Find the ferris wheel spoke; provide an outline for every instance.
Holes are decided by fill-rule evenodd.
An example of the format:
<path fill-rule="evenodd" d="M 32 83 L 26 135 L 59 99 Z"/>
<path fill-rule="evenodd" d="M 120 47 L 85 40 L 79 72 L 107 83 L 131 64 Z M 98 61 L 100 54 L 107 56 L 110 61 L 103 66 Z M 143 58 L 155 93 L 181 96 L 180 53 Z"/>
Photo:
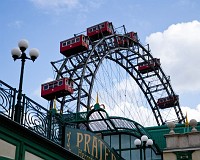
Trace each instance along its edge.
<path fill-rule="evenodd" d="M 52 62 L 52 65 L 57 75 L 56 79 L 68 77 L 75 83 L 73 84 L 74 93 L 65 97 L 64 101 L 58 101 L 67 104 L 63 108 L 64 111 L 70 108 L 75 112 L 89 111 L 90 108 L 95 102 L 97 92 L 103 104 L 108 107 L 105 109 L 112 115 L 119 115 L 127 117 L 146 125 L 151 121 L 160 125 L 174 118 L 180 123 L 184 121 L 184 117 L 181 110 L 177 96 L 171 86 L 169 77 L 165 75 L 161 67 L 160 59 L 153 57 L 150 51 L 149 46 L 145 47 L 140 44 L 136 32 L 124 32 L 120 33 L 114 30 L 111 22 L 105 22 L 96 26 L 104 26 L 102 25 L 109 27 L 99 33 L 93 32 L 93 28 L 94 26 L 87 29 L 87 36 L 81 35 L 75 37 L 61 42 L 61 48 L 61 52 L 66 58 L 59 61 Z M 67 44 L 70 43 L 72 47 L 67 49 Z M 73 43 L 77 43 L 76 46 L 73 47 Z"/>

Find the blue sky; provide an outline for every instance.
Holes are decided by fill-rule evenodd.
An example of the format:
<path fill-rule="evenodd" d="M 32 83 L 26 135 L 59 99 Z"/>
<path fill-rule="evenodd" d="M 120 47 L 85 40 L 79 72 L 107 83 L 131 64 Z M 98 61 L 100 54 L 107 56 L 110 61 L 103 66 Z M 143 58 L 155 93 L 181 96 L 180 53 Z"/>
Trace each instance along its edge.
<path fill-rule="evenodd" d="M 23 91 L 26 95 L 42 104 L 46 105 L 46 102 L 38 96 L 40 85 L 49 79 L 53 79 L 55 75 L 49 62 L 61 59 L 62 55 L 59 52 L 59 41 L 72 37 L 75 34 L 86 30 L 86 28 L 106 20 L 111 21 L 116 28 L 125 24 L 127 31 L 137 31 L 141 44 L 149 43 L 153 56 L 161 58 L 162 67 L 165 73 L 171 76 L 172 84 L 174 89 L 180 96 L 184 112 L 188 112 L 189 119 L 193 118 L 200 119 L 197 115 L 200 111 L 200 71 L 199 73 L 200 45 L 200 1 L 198 0 L 107 0 L 18 0 L 2 0 L 0 3 L 0 25 L 1 29 L 0 34 L 0 47 L 1 51 L 0 58 L 0 70 L 1 74 L 0 79 L 4 81 L 13 87 L 18 88 L 20 65 L 20 60 L 14 62 L 10 52 L 12 48 L 16 47 L 19 40 L 25 37 L 29 42 L 28 52 L 30 48 L 37 48 L 41 51 L 39 57 L 33 64 L 30 60 L 26 62 L 25 70 Z"/>

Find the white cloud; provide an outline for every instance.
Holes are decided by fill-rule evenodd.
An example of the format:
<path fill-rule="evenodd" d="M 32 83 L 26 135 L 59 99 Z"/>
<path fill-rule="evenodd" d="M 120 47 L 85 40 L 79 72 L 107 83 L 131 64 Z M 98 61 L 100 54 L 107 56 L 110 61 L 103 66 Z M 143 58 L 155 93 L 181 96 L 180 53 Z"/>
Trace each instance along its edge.
<path fill-rule="evenodd" d="M 180 0 L 175 2 L 179 4 L 177 5 L 181 7 L 186 7 L 190 6 L 194 7 L 193 6 L 197 5 L 195 1 L 187 0 Z"/>
<path fill-rule="evenodd" d="M 118 107 L 115 107 L 114 110 L 112 108 L 106 107 L 106 110 L 110 116 L 116 116 L 116 115 L 120 117 L 125 117 L 133 120 L 143 125 L 144 126 L 156 126 L 157 124 L 156 120 L 155 119 L 151 109 L 143 106 L 139 107 L 131 105 L 133 104 L 127 103 L 125 104 L 121 103 L 120 106 L 125 105 L 126 107 L 126 108 L 123 113 L 122 110 L 122 109 Z M 182 112 L 184 117 L 186 116 L 186 112 L 188 116 L 188 121 L 192 120 L 190 119 L 196 119 L 199 123 L 200 121 L 200 104 L 195 108 L 185 107 L 181 107 Z M 170 117 L 172 121 L 177 119 L 177 117 L 175 115 Z M 166 120 L 164 119 L 163 119 L 164 121 Z M 165 118 L 164 116 L 163 118 Z M 130 112 L 131 111 L 133 112 Z M 130 118 L 131 117 L 133 118 Z"/>
<path fill-rule="evenodd" d="M 78 4 L 79 6 L 79 0 L 29 0 L 32 2 L 39 8 L 47 9 L 47 8 L 51 9 L 55 8 L 53 9 L 64 8 L 70 8 L 68 9 L 76 7 Z"/>
<path fill-rule="evenodd" d="M 133 92 L 134 89 L 134 92 L 138 93 L 139 91 L 139 87 L 133 79 L 132 77 L 127 77 L 129 78 L 124 79 L 118 83 L 116 82 L 114 85 L 114 89 L 115 87 L 118 92 L 124 91 L 129 92 Z"/>
<path fill-rule="evenodd" d="M 59 15 L 60 14 L 64 11 L 68 11 L 76 8 L 80 6 L 79 0 L 30 0 L 36 7 L 42 10 L 46 13 L 48 14 L 52 12 L 55 13 Z"/>
<path fill-rule="evenodd" d="M 157 57 L 161 59 L 161 65 L 166 75 L 170 75 L 171 77 L 173 89 L 180 94 L 184 94 L 188 95 L 198 93 L 200 89 L 200 70 L 199 72 L 200 64 L 199 62 L 200 58 L 200 21 L 193 21 L 191 22 L 174 24 L 168 27 L 165 31 L 161 32 L 154 33 L 146 38 L 146 42 L 150 44 L 151 51 L 154 57 Z M 187 106 L 181 106 L 181 109 L 185 117 L 186 111 L 188 115 L 188 119 L 195 119 L 200 122 L 200 103 L 197 107 L 193 106 L 192 108 Z M 191 101 L 189 96 L 187 101 Z"/>
<path fill-rule="evenodd" d="M 80 12 L 89 12 L 89 10 L 99 8 L 101 6 L 102 2 L 102 0 L 92 0 L 94 1 L 86 0 L 82 1 L 78 0 L 30 0 L 36 7 L 46 11 L 47 13 L 52 11 L 58 14 L 59 14 L 64 11 L 70 11 L 74 9 L 78 10 Z M 76 13 L 75 10 L 74 13 Z"/>
<path fill-rule="evenodd" d="M 150 44 L 150 47 L 154 57 L 157 57 L 161 59 L 161 64 L 163 69 L 166 74 L 171 76 L 174 88 L 181 93 L 195 91 L 200 91 L 200 74 L 199 70 L 200 66 L 199 60 L 200 60 L 200 22 L 198 21 L 193 21 L 186 23 L 180 23 L 172 25 L 166 30 L 163 32 L 159 32 L 151 34 L 150 36 L 146 38 L 146 42 Z"/>
<path fill-rule="evenodd" d="M 144 126 L 156 126 L 157 124 L 153 113 L 150 107 L 148 107 L 147 103 L 138 102 L 140 101 L 139 97 L 137 97 L 137 101 L 135 104 L 134 97 L 135 96 L 131 96 L 133 100 L 130 100 L 128 96 L 126 100 L 122 98 L 116 97 L 114 98 L 117 104 L 113 104 L 110 102 L 105 102 L 100 98 L 106 93 L 100 92 L 99 93 L 100 97 L 99 100 L 100 104 L 104 104 L 106 108 L 105 107 L 106 110 L 110 116 L 116 116 L 125 117 L 133 120 L 143 125 Z M 127 95 L 132 95 L 131 92 L 135 91 L 135 94 L 140 95 L 138 87 L 130 80 L 123 80 L 119 83 L 115 83 L 115 91 L 123 92 L 123 90 L 127 90 Z M 200 122 L 200 104 L 197 106 L 193 106 L 195 107 L 191 108 L 187 106 L 181 106 L 181 111 L 182 109 L 183 116 L 185 116 L 187 111 L 189 121 L 190 119 L 195 119 Z M 164 110 L 160 110 L 161 116 L 162 114 L 163 121 L 172 121 L 177 120 L 177 117 L 175 113 L 173 108 L 171 108 Z M 129 86 L 128 88 L 123 84 L 126 84 L 128 82 Z M 142 99 L 140 99 L 144 101 L 146 100 Z M 116 95 L 111 95 L 114 96 L 118 96 Z"/>
<path fill-rule="evenodd" d="M 188 120 L 189 121 L 192 119 L 196 119 L 199 123 L 200 121 L 200 104 L 198 104 L 196 108 L 183 107 L 181 108 L 184 115 L 185 116 L 187 112 Z"/>
<path fill-rule="evenodd" d="M 12 27 L 13 29 L 13 27 L 18 29 L 22 27 L 23 23 L 22 21 L 18 20 L 15 21 L 8 24 L 8 27 Z"/>
<path fill-rule="evenodd" d="M 143 106 L 137 107 L 139 106 L 134 106 L 133 104 L 126 102 L 122 102 L 118 105 L 121 106 L 125 106 L 124 110 L 122 107 L 115 106 L 117 107 L 111 108 L 106 106 L 106 110 L 109 115 L 109 116 L 113 116 L 124 117 L 132 120 L 144 126 L 156 126 L 157 124 L 157 123 L 151 110 L 152 109 Z"/>

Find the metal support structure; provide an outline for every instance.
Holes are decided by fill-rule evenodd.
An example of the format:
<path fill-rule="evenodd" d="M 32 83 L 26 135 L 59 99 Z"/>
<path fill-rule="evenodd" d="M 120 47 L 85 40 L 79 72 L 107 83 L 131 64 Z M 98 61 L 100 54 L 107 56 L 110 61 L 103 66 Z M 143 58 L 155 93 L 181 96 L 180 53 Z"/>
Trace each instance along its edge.
<path fill-rule="evenodd" d="M 11 51 L 14 61 L 18 59 L 21 59 L 21 66 L 20 77 L 18 93 L 17 98 L 17 102 L 15 106 L 14 121 L 21 123 L 23 110 L 22 99 L 22 91 L 23 81 L 24 71 L 25 61 L 28 60 L 32 60 L 34 63 L 35 59 L 39 56 L 39 51 L 36 49 L 31 49 L 29 54 L 30 56 L 30 58 L 26 56 L 25 50 L 28 48 L 28 41 L 26 40 L 21 40 L 18 44 L 19 48 L 15 48 Z"/>
<path fill-rule="evenodd" d="M 17 102 L 15 106 L 15 108 L 14 121 L 18 122 L 19 123 L 20 123 L 21 117 L 23 115 L 21 115 L 23 108 L 22 101 L 21 103 L 22 99 L 22 89 L 23 81 L 24 69 L 26 57 L 26 54 L 24 53 L 22 53 L 21 58 L 21 63 L 22 61 L 21 66 L 20 79 L 19 84 L 19 88 L 17 98 Z"/>
<path fill-rule="evenodd" d="M 138 42 L 136 42 L 130 39 L 131 45 L 122 47 L 116 44 L 115 41 L 119 37 L 124 38 L 128 38 L 123 35 L 114 34 L 109 36 L 104 37 L 91 46 L 89 50 L 76 55 L 71 56 L 59 61 L 51 62 L 57 74 L 56 80 L 62 77 L 69 77 L 73 80 L 74 84 L 74 94 L 67 97 L 63 98 L 63 100 L 58 100 L 64 107 L 63 103 L 66 103 L 70 109 L 70 103 L 77 108 L 72 112 L 78 112 L 84 108 L 91 106 L 91 95 L 93 88 L 95 78 L 98 71 L 104 59 L 108 59 L 116 63 L 122 67 L 135 81 L 138 85 L 146 98 L 153 113 L 156 121 L 158 125 L 163 125 L 168 119 L 163 118 L 161 113 L 162 111 L 157 105 L 157 99 L 161 94 L 167 96 L 171 95 L 175 95 L 170 83 L 168 76 L 165 75 L 161 67 L 156 69 L 152 68 L 152 72 L 147 73 L 143 74 L 138 71 L 138 67 L 139 63 L 143 62 L 147 63 L 154 58 L 150 52 L 148 47 L 148 50 Z M 173 106 L 178 122 L 180 123 L 184 122 L 184 117 L 178 102 L 177 105 Z M 60 62 L 62 64 L 60 67 Z M 62 109 L 65 110 L 65 108 Z"/>

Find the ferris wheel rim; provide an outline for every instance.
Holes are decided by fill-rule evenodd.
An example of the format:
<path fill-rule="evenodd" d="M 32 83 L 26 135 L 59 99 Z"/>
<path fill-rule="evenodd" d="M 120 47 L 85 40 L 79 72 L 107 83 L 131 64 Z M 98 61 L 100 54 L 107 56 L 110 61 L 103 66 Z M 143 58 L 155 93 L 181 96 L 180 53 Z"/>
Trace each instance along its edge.
<path fill-rule="evenodd" d="M 113 35 L 106 36 L 101 39 L 97 42 L 96 43 L 89 52 L 88 56 L 84 62 L 84 66 L 80 77 L 79 87 L 82 87 L 82 83 L 83 83 L 86 70 L 88 66 L 88 63 L 92 55 L 93 55 L 95 51 L 96 53 L 95 48 L 99 45 L 100 45 L 105 41 L 109 39 L 114 38 L 119 36 L 122 37 L 127 38 L 126 36 L 117 34 L 111 34 Z M 71 57 L 69 57 L 65 59 L 62 65 L 58 70 L 57 74 L 57 78 L 59 78 L 61 75 L 62 71 L 65 66 L 67 62 Z M 136 42 L 129 38 L 131 42 L 132 41 L 135 44 L 140 48 L 141 48 L 147 52 L 152 59 L 153 57 L 150 53 L 150 52 L 145 49 L 139 42 Z M 131 47 L 122 47 L 116 46 L 111 50 L 128 50 L 134 53 L 134 51 L 129 48 Z M 88 100 L 87 105 L 90 104 L 91 98 L 91 94 L 92 90 L 90 87 L 89 91 L 90 90 L 88 94 Z M 80 100 L 81 94 L 81 88 L 79 88 L 78 95 L 77 99 Z M 110 50 L 109 51 L 107 54 L 105 54 L 103 58 L 101 57 L 99 57 L 101 62 L 103 61 L 105 57 L 109 54 Z M 98 68 L 97 69 L 96 67 L 94 74 L 95 73 L 92 77 L 93 81 L 95 76 L 98 71 Z M 174 92 L 172 88 L 170 83 L 168 82 L 169 89 L 170 89 L 173 94 L 174 94 Z M 162 71 L 163 77 L 166 77 L 164 73 L 161 68 L 160 66 L 159 69 L 161 73 Z M 183 120 L 183 115 L 181 114 L 181 117 L 178 117 L 179 121 L 182 120 Z M 80 105 L 80 101 L 77 102 L 77 107 L 81 106 Z M 156 101 L 152 95 L 151 94 L 151 96 L 154 100 L 154 105 Z M 180 107 L 178 102 L 178 108 L 180 112 L 181 112 Z M 162 119 L 162 117 L 161 118 L 160 116 L 161 120 L 162 125 L 164 122 Z M 101 65 L 100 64 L 100 63 L 98 63 L 98 67 Z M 166 89 L 169 94 L 168 88 L 166 88 Z M 154 106 L 150 104 L 151 108 L 152 107 Z M 158 122 L 157 120 L 158 126 L 160 122 Z M 159 108 L 158 110 L 158 115 L 159 113 Z M 93 87 L 93 82 L 92 85 L 91 87 Z M 146 94 L 143 91 L 144 95 Z M 137 53 L 136 53 L 134 54 L 139 54 Z M 142 57 L 143 56 L 139 57 L 142 58 Z M 156 74 L 155 70 L 154 71 Z M 77 111 L 78 113 L 78 108 Z M 98 52 L 97 53 L 98 55 Z M 147 87 L 148 89 L 148 86 Z"/>

